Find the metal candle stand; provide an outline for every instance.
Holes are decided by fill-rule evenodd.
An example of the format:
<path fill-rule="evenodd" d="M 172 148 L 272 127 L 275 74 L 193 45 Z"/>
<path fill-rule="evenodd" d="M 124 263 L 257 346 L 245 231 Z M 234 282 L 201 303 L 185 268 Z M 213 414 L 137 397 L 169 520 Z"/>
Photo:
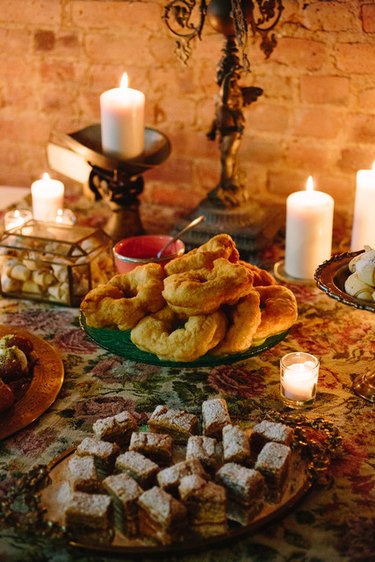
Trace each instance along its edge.
<path fill-rule="evenodd" d="M 163 133 L 151 128 L 145 128 L 144 139 L 144 151 L 140 156 L 131 160 L 124 161 L 103 152 L 101 142 L 101 124 L 94 124 L 71 134 L 63 134 L 55 133 L 52 141 L 59 146 L 70 151 L 83 158 L 89 165 L 91 169 L 88 179 L 88 185 L 97 200 L 104 200 L 112 211 L 111 215 L 104 229 L 114 242 L 126 237 L 140 234 L 144 232 L 139 212 L 139 197 L 143 190 L 144 184 L 143 174 L 147 171 L 164 162 L 169 156 L 171 149 L 170 141 Z"/>

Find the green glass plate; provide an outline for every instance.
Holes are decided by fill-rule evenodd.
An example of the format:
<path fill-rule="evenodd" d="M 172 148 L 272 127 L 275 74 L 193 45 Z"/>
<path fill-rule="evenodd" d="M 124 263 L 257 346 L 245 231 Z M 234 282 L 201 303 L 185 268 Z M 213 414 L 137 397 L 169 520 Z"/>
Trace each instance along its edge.
<path fill-rule="evenodd" d="M 169 367 L 199 367 L 229 364 L 240 361 L 259 354 L 264 351 L 276 345 L 286 337 L 288 330 L 270 337 L 259 345 L 251 347 L 245 351 L 240 353 L 222 356 L 216 356 L 207 354 L 192 362 L 180 362 L 161 360 L 155 355 L 138 349 L 130 340 L 130 330 L 124 331 L 102 328 L 95 328 L 87 326 L 85 317 L 82 312 L 80 315 L 80 323 L 82 328 L 89 337 L 96 343 L 103 348 L 127 359 L 136 362 Z"/>

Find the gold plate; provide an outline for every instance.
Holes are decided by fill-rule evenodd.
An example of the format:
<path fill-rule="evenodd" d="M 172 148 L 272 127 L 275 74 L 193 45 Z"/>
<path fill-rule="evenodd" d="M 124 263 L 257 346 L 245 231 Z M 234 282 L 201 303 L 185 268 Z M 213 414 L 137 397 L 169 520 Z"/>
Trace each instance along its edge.
<path fill-rule="evenodd" d="M 232 540 L 238 537 L 246 536 L 269 523 L 279 518 L 293 508 L 305 495 L 311 486 L 311 479 L 308 473 L 308 463 L 301 458 L 300 451 L 293 451 L 292 458 L 291 476 L 288 482 L 287 487 L 279 503 L 274 504 L 266 503 L 260 513 L 247 525 L 242 526 L 229 520 L 229 529 L 227 533 L 205 539 L 193 538 L 189 536 L 186 540 L 168 545 L 159 545 L 149 539 L 143 538 L 130 539 L 116 531 L 112 542 L 95 542 L 95 537 L 85 535 L 87 540 L 81 538 L 69 541 L 69 545 L 90 550 L 112 553 L 135 554 L 142 554 L 165 553 L 194 551 L 216 545 L 224 541 Z M 68 449 L 49 464 L 49 484 L 41 493 L 41 503 L 46 520 L 64 526 L 64 512 L 66 504 L 70 496 L 70 489 L 67 477 L 67 470 L 69 458 L 74 454 L 75 449 Z M 182 460 L 182 456 L 174 460 Z"/>
<path fill-rule="evenodd" d="M 18 335 L 28 339 L 32 342 L 37 359 L 33 369 L 33 376 L 30 384 L 25 394 L 9 409 L 0 414 L 0 441 L 22 429 L 37 419 L 40 415 L 44 413 L 55 400 L 61 388 L 64 377 L 64 372 L 63 363 L 60 357 L 53 347 L 47 342 L 23 329 L 15 327 L 0 325 L 0 337 L 10 334 Z"/>

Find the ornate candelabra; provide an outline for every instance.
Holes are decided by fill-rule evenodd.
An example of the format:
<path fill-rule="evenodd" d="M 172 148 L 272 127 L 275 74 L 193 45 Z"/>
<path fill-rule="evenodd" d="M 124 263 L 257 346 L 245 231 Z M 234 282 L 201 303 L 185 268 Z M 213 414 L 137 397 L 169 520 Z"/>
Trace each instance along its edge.
<path fill-rule="evenodd" d="M 270 225 L 277 229 L 279 224 L 275 219 L 275 213 L 268 209 L 267 214 L 252 201 L 243 174 L 238 165 L 238 154 L 246 123 L 244 112 L 245 107 L 255 102 L 263 92 L 261 88 L 254 86 L 241 86 L 241 77 L 250 70 L 250 64 L 247 54 L 248 29 L 261 36 L 261 48 L 268 59 L 276 44 L 276 39 L 272 32 L 279 20 L 283 9 L 282 0 L 211 0 L 208 4 L 207 0 L 170 0 L 165 7 L 163 18 L 169 30 L 176 38 L 176 47 L 177 55 L 183 63 L 187 63 L 191 55 L 191 43 L 196 38 L 201 38 L 206 19 L 215 30 L 224 36 L 224 45 L 221 58 L 217 66 L 216 81 L 219 89 L 215 99 L 215 112 L 211 127 L 207 134 L 209 140 L 218 140 L 220 152 L 221 175 L 218 183 L 192 216 L 202 214 L 206 215 L 206 220 L 201 227 L 189 233 L 187 243 L 194 245 L 203 241 L 208 235 L 223 229 L 233 235 L 240 249 L 247 254 L 260 247 L 273 234 Z"/>

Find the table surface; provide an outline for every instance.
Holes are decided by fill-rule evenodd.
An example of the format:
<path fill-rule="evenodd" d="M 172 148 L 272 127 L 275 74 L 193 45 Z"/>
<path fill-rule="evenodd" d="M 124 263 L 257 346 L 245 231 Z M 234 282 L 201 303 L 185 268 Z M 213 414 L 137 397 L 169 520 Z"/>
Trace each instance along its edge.
<path fill-rule="evenodd" d="M 314 406 L 302 413 L 311 421 L 320 416 L 337 427 L 342 439 L 342 447 L 332 462 L 325 483 L 316 484 L 290 513 L 254 533 L 228 544 L 198 552 L 167 555 L 156 559 L 208 562 L 274 561 L 362 561 L 371 559 L 375 552 L 374 533 L 375 494 L 374 415 L 373 405 L 352 393 L 351 387 L 354 377 L 374 367 L 375 347 L 375 319 L 373 313 L 346 306 L 328 297 L 314 285 L 288 284 L 297 297 L 300 316 L 284 341 L 260 355 L 235 364 L 200 368 L 171 368 L 135 363 L 104 350 L 91 341 L 79 327 L 79 309 L 6 298 L 0 298 L 0 323 L 28 330 L 50 343 L 62 357 L 65 371 L 64 384 L 54 404 L 34 423 L 0 443 L 0 500 L 9 494 L 18 478 L 36 466 L 47 463 L 88 435 L 95 420 L 128 409 L 134 412 L 151 412 L 156 404 L 165 403 L 170 407 L 199 413 L 202 401 L 211 397 L 221 396 L 227 400 L 231 412 L 242 412 L 254 418 L 271 410 L 286 411 L 279 398 L 279 360 L 285 354 L 292 351 L 307 351 L 319 357 L 321 364 L 317 396 Z M 29 562 L 43 560 L 58 562 L 78 561 L 82 562 L 133 559 L 149 561 L 151 556 L 108 556 L 55 543 L 32 532 L 27 536 L 9 529 L 0 531 L 0 560 Z M 75 200 L 79 223 L 100 225 L 104 215 L 102 207 Z M 282 256 L 283 242 L 263 251 L 262 260 L 269 267 Z M 348 241 L 348 226 L 344 220 L 334 233 L 334 239 L 342 241 L 340 251 Z"/>

